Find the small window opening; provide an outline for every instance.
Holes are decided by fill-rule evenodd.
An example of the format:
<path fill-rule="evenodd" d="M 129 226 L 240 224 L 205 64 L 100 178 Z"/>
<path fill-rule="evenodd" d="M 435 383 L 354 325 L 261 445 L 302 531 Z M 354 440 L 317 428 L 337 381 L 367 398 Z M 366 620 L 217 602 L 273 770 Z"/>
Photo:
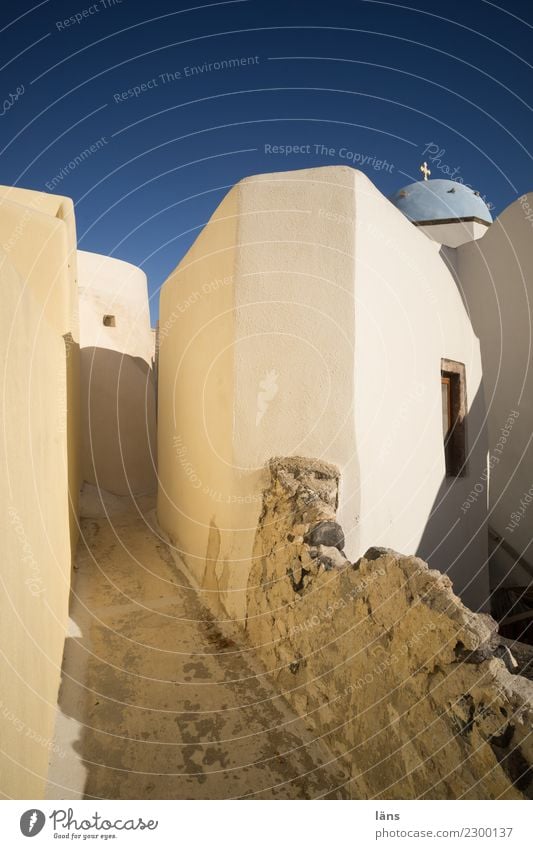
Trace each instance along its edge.
<path fill-rule="evenodd" d="M 115 327 L 116 325 L 116 319 L 114 315 L 104 315 L 103 318 L 103 325 L 107 327 Z"/>
<path fill-rule="evenodd" d="M 465 476 L 466 472 L 466 393 L 465 364 L 443 359 L 441 364 L 442 419 L 446 472 L 447 477 Z"/>

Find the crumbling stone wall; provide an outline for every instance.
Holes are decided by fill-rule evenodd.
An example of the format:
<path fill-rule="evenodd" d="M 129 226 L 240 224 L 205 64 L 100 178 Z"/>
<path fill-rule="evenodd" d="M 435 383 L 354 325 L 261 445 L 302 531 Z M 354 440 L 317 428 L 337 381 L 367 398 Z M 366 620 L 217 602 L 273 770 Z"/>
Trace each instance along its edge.
<path fill-rule="evenodd" d="M 353 798 L 495 798 L 518 799 L 533 796 L 533 682 L 516 674 L 509 648 L 497 646 L 496 623 L 488 616 L 471 613 L 453 593 L 450 580 L 417 558 L 382 549 L 371 549 L 355 564 L 346 558 L 342 529 L 335 522 L 339 481 L 339 470 L 327 464 L 301 458 L 273 459 L 270 464 L 271 484 L 265 493 L 255 544 L 254 561 L 248 587 L 247 635 L 290 703 L 346 769 L 346 787 Z"/>

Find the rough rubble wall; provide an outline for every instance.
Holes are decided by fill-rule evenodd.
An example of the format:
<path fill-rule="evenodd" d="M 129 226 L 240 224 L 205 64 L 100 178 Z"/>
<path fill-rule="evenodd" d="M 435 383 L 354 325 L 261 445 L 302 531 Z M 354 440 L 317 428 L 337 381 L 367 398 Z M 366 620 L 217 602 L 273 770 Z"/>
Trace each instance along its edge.
<path fill-rule="evenodd" d="M 297 458 L 271 460 L 271 484 L 264 496 L 248 590 L 247 634 L 287 699 L 345 767 L 350 794 L 355 798 L 520 798 L 533 796 L 533 683 L 508 671 L 513 665 L 507 648 L 496 649 L 495 624 L 488 616 L 471 613 L 452 592 L 450 580 L 415 557 L 404 557 L 389 550 L 371 549 L 354 565 L 344 557 L 342 529 L 335 523 L 339 471 L 326 464 Z"/>

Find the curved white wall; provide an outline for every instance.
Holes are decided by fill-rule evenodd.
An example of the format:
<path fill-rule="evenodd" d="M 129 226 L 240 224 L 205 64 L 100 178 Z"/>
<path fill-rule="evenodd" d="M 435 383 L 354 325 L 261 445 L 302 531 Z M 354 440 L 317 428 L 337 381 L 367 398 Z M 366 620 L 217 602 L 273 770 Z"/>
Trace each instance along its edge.
<path fill-rule="evenodd" d="M 152 367 L 153 337 L 150 325 L 149 306 L 146 276 L 142 270 L 123 261 L 83 251 L 78 251 L 81 360 L 82 419 L 82 458 L 84 479 L 104 489 L 117 494 L 153 492 L 156 486 L 155 443 L 155 387 Z M 105 326 L 103 320 L 105 315 L 114 317 L 114 326 Z"/>

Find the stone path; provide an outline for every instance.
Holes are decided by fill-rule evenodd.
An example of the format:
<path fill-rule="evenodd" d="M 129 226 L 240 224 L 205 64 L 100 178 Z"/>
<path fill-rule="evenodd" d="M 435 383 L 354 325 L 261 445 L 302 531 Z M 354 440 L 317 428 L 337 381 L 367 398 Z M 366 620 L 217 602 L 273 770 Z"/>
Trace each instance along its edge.
<path fill-rule="evenodd" d="M 302 798 L 342 798 L 343 792 L 334 790 L 346 777 L 335 763 L 328 765 L 328 754 L 279 696 L 254 657 L 235 633 L 223 632 L 203 605 L 156 530 L 154 504 L 147 499 L 136 505 L 126 499 L 106 498 L 107 519 L 94 491 L 85 492 L 82 529 L 72 593 L 70 632 L 66 643 L 55 740 L 47 796 L 52 799 L 101 798 L 143 799 Z"/>

